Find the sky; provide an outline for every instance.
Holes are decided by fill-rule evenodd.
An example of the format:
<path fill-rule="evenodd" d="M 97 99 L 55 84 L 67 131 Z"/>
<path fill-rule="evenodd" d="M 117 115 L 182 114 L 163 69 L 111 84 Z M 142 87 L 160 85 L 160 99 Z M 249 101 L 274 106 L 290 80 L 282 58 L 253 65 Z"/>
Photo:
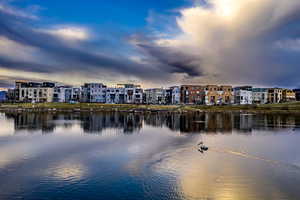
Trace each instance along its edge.
<path fill-rule="evenodd" d="M 15 80 L 51 81 L 78 86 L 86 82 L 102 82 L 109 85 L 120 83 L 135 83 L 140 84 L 144 87 L 164 87 L 183 84 L 215 84 L 250 85 L 265 87 L 300 87 L 299 73 L 300 47 L 300 0 L 294 0 L 165 0 L 161 1 L 147 0 L 116 0 L 112 1 L 100 0 L 53 0 L 49 1 L 41 0 L 0 0 L 0 88 L 13 87 Z"/>

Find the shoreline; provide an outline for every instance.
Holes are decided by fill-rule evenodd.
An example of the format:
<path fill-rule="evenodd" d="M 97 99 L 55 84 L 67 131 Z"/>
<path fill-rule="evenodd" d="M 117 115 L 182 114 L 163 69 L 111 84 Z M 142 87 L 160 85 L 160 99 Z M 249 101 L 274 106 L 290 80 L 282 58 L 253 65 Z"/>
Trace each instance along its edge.
<path fill-rule="evenodd" d="M 137 113 L 158 112 L 186 113 L 201 112 L 236 112 L 259 113 L 300 113 L 300 102 L 293 102 L 291 103 L 272 104 L 256 105 L 231 105 L 217 106 L 195 105 L 147 105 L 125 104 L 110 104 L 88 103 L 79 103 L 75 104 L 63 103 L 2 103 L 0 105 L 0 112 L 133 112 Z"/>

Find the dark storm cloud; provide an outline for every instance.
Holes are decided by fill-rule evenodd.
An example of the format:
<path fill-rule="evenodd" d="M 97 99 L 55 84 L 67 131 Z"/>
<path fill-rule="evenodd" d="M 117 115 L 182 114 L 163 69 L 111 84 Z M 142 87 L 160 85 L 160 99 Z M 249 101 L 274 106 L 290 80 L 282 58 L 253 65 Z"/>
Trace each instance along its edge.
<path fill-rule="evenodd" d="M 160 63 L 164 65 L 168 68 L 170 72 L 175 73 L 185 73 L 189 75 L 190 76 L 201 76 L 202 74 L 200 70 L 199 69 L 199 59 L 190 55 L 186 55 L 183 53 L 169 48 L 152 45 L 142 44 L 138 44 L 138 46 L 144 50 L 148 54 L 155 59 Z"/>

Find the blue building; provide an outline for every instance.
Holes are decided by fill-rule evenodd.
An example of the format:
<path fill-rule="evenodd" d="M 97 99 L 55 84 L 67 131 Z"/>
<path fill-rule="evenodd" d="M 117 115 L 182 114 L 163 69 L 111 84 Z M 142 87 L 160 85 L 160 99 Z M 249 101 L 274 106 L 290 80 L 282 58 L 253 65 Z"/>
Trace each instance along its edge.
<path fill-rule="evenodd" d="M 5 91 L 0 91 L 0 102 L 4 102 L 7 101 L 7 92 Z"/>

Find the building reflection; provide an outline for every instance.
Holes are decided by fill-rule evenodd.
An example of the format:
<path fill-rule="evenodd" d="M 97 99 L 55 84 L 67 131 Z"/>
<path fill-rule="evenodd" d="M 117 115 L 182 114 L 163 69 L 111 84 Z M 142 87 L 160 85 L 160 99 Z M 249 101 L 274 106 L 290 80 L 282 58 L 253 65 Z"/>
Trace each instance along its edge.
<path fill-rule="evenodd" d="M 80 115 L 80 119 L 82 123 L 82 129 L 83 129 L 85 133 L 100 133 L 106 129 L 109 128 L 122 129 L 124 134 L 129 134 L 135 132 L 136 132 L 142 128 L 142 116 L 138 115 L 122 113 L 99 113 L 95 114 L 84 114 Z"/>
<path fill-rule="evenodd" d="M 125 134 L 130 134 L 138 131 L 143 128 L 143 125 L 155 127 L 166 127 L 174 131 L 178 131 L 182 133 L 195 133 L 218 134 L 231 134 L 234 130 L 239 134 L 251 134 L 253 130 L 271 131 L 285 129 L 295 130 L 300 126 L 300 115 L 296 114 L 253 114 L 222 112 L 224 113 L 214 113 L 210 112 L 206 113 L 186 113 L 182 114 L 176 113 L 149 113 L 145 114 L 137 113 L 124 113 L 116 112 L 112 113 L 108 112 L 102 113 L 66 113 L 62 114 L 54 113 L 34 113 L 24 112 L 22 113 L 6 113 L 5 115 L 7 119 L 12 119 L 14 122 L 14 127 L 16 131 L 28 130 L 29 131 L 41 131 L 44 133 L 52 133 L 57 127 L 70 128 L 76 124 L 79 124 L 83 132 L 87 133 L 100 134 L 107 129 L 116 129 L 120 130 Z"/>

